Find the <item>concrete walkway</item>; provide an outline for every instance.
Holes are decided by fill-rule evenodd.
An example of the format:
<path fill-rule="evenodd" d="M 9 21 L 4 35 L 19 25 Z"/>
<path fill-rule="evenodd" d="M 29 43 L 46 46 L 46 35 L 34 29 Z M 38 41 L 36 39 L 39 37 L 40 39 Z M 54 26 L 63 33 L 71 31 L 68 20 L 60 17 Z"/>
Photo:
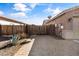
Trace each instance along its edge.
<path fill-rule="evenodd" d="M 35 40 L 35 41 L 30 52 L 29 56 L 79 56 L 79 43 L 77 41 L 79 40 L 73 41 L 75 40 L 65 40 L 59 39 L 55 37 L 46 35 L 42 35 L 38 36 L 34 36 Z"/>
<path fill-rule="evenodd" d="M 14 56 L 28 56 L 33 44 L 35 39 L 31 39 L 33 40 L 29 39 L 27 40 L 31 42 L 28 43 L 23 45 L 17 52 L 17 54 L 16 52 Z"/>

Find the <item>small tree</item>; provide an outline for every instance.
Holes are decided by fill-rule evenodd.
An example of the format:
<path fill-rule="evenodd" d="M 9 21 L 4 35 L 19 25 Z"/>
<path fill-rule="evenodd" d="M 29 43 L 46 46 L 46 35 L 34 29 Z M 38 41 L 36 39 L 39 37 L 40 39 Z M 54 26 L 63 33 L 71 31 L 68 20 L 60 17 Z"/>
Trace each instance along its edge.
<path fill-rule="evenodd" d="M 52 16 L 48 16 L 48 19 L 51 19 Z"/>

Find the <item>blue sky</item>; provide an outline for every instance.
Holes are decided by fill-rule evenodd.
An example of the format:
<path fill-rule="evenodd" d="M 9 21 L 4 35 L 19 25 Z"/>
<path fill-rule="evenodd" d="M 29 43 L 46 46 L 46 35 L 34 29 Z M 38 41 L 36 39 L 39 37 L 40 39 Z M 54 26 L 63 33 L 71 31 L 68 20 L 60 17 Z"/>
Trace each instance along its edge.
<path fill-rule="evenodd" d="M 77 6 L 79 5 L 78 3 L 0 3 L 0 14 L 1 16 L 5 16 L 9 18 L 15 19 L 15 20 L 24 22 L 28 24 L 32 24 L 41 25 L 44 19 L 45 21 L 47 18 L 47 16 L 51 15 L 53 17 L 64 10 L 72 7 Z"/>

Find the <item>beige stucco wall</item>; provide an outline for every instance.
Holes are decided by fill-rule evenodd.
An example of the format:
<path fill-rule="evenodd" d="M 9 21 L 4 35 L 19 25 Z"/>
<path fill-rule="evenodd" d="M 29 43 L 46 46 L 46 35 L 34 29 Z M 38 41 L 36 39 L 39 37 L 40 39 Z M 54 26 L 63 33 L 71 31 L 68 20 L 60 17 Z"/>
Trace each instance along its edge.
<path fill-rule="evenodd" d="M 69 30 L 66 30 L 62 31 L 62 38 L 67 39 L 79 39 L 79 33 L 74 31 Z"/>
<path fill-rule="evenodd" d="M 47 25 L 52 24 L 63 24 L 64 28 L 62 32 L 62 37 L 66 39 L 79 39 L 79 32 L 78 34 L 79 30 L 78 32 L 79 28 L 78 30 L 79 26 L 79 22 L 78 24 L 79 20 L 79 18 L 73 18 L 73 17 L 75 14 L 79 14 L 79 8 L 77 8 L 77 9 L 69 11 L 61 16 L 52 21 L 48 23 L 47 24 Z M 71 18 L 72 18 L 72 22 L 70 22 L 68 21 L 70 17 Z M 74 30 L 74 31 L 73 32 L 73 30 Z"/>
<path fill-rule="evenodd" d="M 0 24 L 3 25 L 22 25 L 17 23 L 7 21 L 1 20 L 0 19 Z"/>
<path fill-rule="evenodd" d="M 65 30 L 71 30 L 70 25 L 71 25 L 68 21 L 68 19 L 73 17 L 74 14 L 79 14 L 79 9 L 75 9 L 75 10 L 70 11 L 66 13 L 52 21 L 46 24 L 47 25 L 52 24 L 56 24 L 54 23 L 59 24 L 63 24 Z"/>

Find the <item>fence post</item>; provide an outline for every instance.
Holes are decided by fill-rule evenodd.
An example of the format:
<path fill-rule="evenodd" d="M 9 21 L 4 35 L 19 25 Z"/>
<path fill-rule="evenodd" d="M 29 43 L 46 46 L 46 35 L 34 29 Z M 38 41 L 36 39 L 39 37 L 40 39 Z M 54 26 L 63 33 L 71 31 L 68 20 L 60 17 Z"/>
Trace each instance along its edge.
<path fill-rule="evenodd" d="M 0 37 L 2 35 L 2 31 L 1 24 L 0 25 Z"/>

